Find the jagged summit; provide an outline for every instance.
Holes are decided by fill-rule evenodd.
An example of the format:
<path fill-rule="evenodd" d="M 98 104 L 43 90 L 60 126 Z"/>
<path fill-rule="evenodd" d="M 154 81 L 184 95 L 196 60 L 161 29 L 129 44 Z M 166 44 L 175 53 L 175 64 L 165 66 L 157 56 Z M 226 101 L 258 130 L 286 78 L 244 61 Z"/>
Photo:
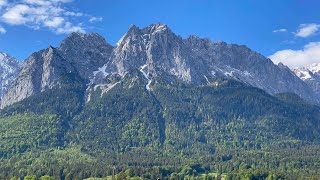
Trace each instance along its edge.
<path fill-rule="evenodd" d="M 84 33 L 80 32 L 73 32 L 69 34 L 66 39 L 77 37 L 82 38 L 89 37 L 93 37 L 95 36 L 100 37 L 104 39 L 99 33 L 95 32 Z"/>
<path fill-rule="evenodd" d="M 110 54 L 113 48 L 102 36 L 97 33 L 71 33 L 67 38 L 62 41 L 61 45 L 57 48 L 62 56 L 75 67 L 82 78 L 87 81 L 92 77 L 92 71 L 96 70 L 107 62 L 110 56 Z"/>
<path fill-rule="evenodd" d="M 94 47 L 97 45 L 109 46 L 112 47 L 111 45 L 107 43 L 104 37 L 97 33 L 86 33 L 74 32 L 70 34 L 62 41 L 62 42 L 58 48 L 61 50 L 66 50 L 72 47 L 69 46 L 77 46 L 75 47 L 81 46 L 90 47 Z"/>
<path fill-rule="evenodd" d="M 146 27 L 141 30 L 145 33 L 148 33 L 153 34 L 151 33 L 167 32 L 172 32 L 169 27 L 165 24 L 161 23 L 154 23 L 156 24 L 152 24 L 147 27 Z"/>
<path fill-rule="evenodd" d="M 157 23 L 155 23 L 143 28 L 139 28 L 139 27 L 133 24 L 130 25 L 128 31 L 128 32 L 136 30 L 139 30 L 144 32 L 147 33 L 147 32 L 150 33 L 158 32 L 167 30 L 171 31 L 167 25 L 163 23 L 159 22 Z"/>

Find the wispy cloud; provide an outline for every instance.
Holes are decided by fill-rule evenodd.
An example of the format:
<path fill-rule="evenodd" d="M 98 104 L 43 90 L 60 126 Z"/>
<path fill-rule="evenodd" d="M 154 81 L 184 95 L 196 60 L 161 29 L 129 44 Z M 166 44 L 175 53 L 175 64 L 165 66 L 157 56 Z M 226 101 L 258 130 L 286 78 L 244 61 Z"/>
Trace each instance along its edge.
<path fill-rule="evenodd" d="M 287 32 L 287 29 L 283 29 L 285 28 L 281 29 L 277 29 L 273 31 L 273 33 L 286 32 Z"/>
<path fill-rule="evenodd" d="M 7 32 L 5 28 L 4 30 L 4 28 L 0 26 L 0 34 L 5 34 Z"/>
<path fill-rule="evenodd" d="M 91 22 L 92 16 L 85 14 L 81 12 L 77 12 L 71 11 L 66 7 L 68 2 L 69 3 L 74 0 L 22 0 L 10 3 L 5 0 L 0 0 L 0 8 L 1 6 L 1 1 L 4 7 L 3 11 L 0 11 L 0 21 L 9 25 L 20 26 L 20 25 L 29 27 L 35 29 L 40 29 L 45 28 L 50 30 L 55 33 L 59 34 L 63 34 L 73 32 L 85 32 L 86 30 L 85 22 Z"/>
<path fill-rule="evenodd" d="M 305 38 L 313 35 L 317 33 L 320 29 L 320 24 L 312 23 L 310 24 L 300 24 L 299 28 L 296 33 L 293 33 L 298 37 L 300 37 Z"/>
<path fill-rule="evenodd" d="M 295 50 L 289 49 L 279 51 L 268 57 L 276 64 L 277 64 L 281 62 L 291 67 L 299 67 L 307 65 L 314 63 L 319 63 L 320 61 L 320 42 L 312 42 L 306 45 L 305 45 L 303 49 L 299 50 Z"/>
<path fill-rule="evenodd" d="M 104 19 L 101 17 L 91 17 L 89 20 L 89 22 L 93 23 L 96 22 L 100 22 Z"/>

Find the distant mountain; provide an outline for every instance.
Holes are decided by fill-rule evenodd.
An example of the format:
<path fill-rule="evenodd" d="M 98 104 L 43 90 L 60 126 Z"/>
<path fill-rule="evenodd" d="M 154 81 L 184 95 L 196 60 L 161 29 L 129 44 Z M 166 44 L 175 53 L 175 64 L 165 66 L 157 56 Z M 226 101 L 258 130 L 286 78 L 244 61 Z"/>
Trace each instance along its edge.
<path fill-rule="evenodd" d="M 303 67 L 297 68 L 292 69 L 292 70 L 298 77 L 309 85 L 309 86 L 314 92 L 316 94 L 320 97 L 320 66 L 319 62 L 314 64 Z"/>
<path fill-rule="evenodd" d="M 15 79 L 22 65 L 22 62 L 21 62 L 7 54 L 2 52 L 0 52 L 0 99 L 5 94 L 8 88 L 12 83 Z"/>

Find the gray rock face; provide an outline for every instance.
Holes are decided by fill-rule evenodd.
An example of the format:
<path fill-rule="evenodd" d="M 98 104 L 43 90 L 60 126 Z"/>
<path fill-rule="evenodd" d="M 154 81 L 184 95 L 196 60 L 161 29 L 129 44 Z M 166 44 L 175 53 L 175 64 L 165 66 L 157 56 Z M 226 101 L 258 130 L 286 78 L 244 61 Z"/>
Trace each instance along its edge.
<path fill-rule="evenodd" d="M 1 108 L 13 104 L 13 103 L 24 99 L 30 96 L 54 87 L 60 84 L 59 77 L 65 73 L 75 71 L 75 69 L 64 59 L 60 56 L 58 52 L 55 48 L 50 47 L 46 49 L 33 54 L 24 62 L 23 67 L 17 78 L 4 96 L 1 102 Z"/>
<path fill-rule="evenodd" d="M 22 64 L 23 63 L 5 53 L 1 52 L 0 53 L 0 100 L 4 94 L 7 90 L 9 86 L 10 86 L 17 76 L 21 68 Z"/>
<path fill-rule="evenodd" d="M 58 48 L 49 47 L 49 48 L 40 51 L 33 54 L 24 62 L 23 67 L 17 78 L 13 83 L 1 100 L 1 108 L 3 108 L 14 103 L 22 100 L 30 96 L 61 85 L 63 76 L 68 76 L 68 74 L 75 74 L 81 78 L 84 82 L 88 82 L 93 71 L 98 70 L 99 67 L 108 62 L 109 57 L 111 53 L 112 48 L 100 35 L 92 33 L 93 34 L 88 34 L 72 33 L 66 38 Z"/>
<path fill-rule="evenodd" d="M 314 92 L 316 94 L 320 97 L 320 63 L 316 63 L 305 67 L 298 68 L 294 68 L 293 71 L 298 77 L 309 85 L 309 86 Z"/>
<path fill-rule="evenodd" d="M 101 75 L 117 74 L 123 76 L 129 71 L 133 69 L 139 69 L 144 74 L 146 79 L 150 82 L 153 77 L 159 76 L 169 82 L 172 82 L 177 80 L 185 83 L 198 84 L 212 84 L 215 79 L 220 77 L 234 79 L 262 89 L 271 94 L 287 92 L 295 93 L 308 100 L 314 100 L 315 95 L 311 89 L 302 81 L 287 67 L 282 64 L 278 65 L 274 65 L 272 61 L 244 46 L 232 44 L 227 44 L 223 42 L 213 42 L 207 39 L 202 39 L 196 36 L 190 36 L 186 40 L 176 35 L 164 24 L 158 23 L 142 29 L 135 26 L 131 26 L 128 31 L 118 42 L 112 52 L 109 62 L 100 69 L 99 80 L 94 81 L 94 85 L 101 83 Z"/>

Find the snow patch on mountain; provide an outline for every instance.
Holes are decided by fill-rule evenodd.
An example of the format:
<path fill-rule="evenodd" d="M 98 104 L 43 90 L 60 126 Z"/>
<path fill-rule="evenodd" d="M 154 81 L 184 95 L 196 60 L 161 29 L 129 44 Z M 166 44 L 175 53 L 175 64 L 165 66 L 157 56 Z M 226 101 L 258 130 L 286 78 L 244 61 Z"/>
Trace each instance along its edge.
<path fill-rule="evenodd" d="M 320 73 L 320 63 L 316 63 L 312 64 L 306 67 L 314 74 L 316 74 Z"/>
<path fill-rule="evenodd" d="M 310 87 L 314 92 L 316 94 L 320 97 L 320 63 L 316 63 L 303 67 L 301 67 L 292 69 L 293 72 Z"/>
<path fill-rule="evenodd" d="M 144 65 L 140 67 L 140 71 L 148 81 L 147 86 L 146 84 L 146 88 L 149 92 L 150 90 L 150 86 L 152 82 L 152 79 L 149 78 L 147 73 L 146 73 L 144 69 L 147 67 L 147 64 Z"/>

